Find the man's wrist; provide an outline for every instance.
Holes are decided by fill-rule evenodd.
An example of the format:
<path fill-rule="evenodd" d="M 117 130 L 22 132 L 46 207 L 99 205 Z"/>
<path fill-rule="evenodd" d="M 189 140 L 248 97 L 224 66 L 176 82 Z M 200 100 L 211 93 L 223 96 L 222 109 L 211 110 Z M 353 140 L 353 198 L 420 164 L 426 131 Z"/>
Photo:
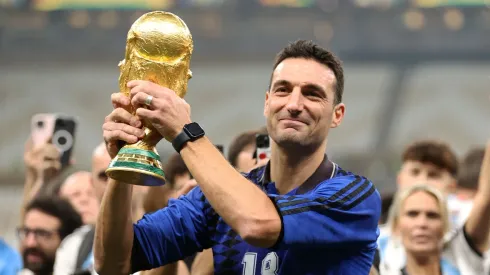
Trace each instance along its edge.
<path fill-rule="evenodd" d="M 204 130 L 202 129 L 198 123 L 192 122 L 193 123 L 185 124 L 181 132 L 173 139 L 171 143 L 175 150 L 176 150 L 179 154 L 182 149 L 188 142 L 192 142 L 203 137 L 205 134 Z"/>

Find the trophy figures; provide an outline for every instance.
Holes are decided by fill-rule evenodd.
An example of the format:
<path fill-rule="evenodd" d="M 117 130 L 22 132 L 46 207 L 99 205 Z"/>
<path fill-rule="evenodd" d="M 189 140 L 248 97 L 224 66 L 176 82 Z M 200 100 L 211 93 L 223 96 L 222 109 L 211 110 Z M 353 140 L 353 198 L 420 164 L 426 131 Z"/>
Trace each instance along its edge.
<path fill-rule="evenodd" d="M 184 97 L 187 91 L 187 82 L 192 76 L 190 69 L 190 63 L 193 47 L 193 42 L 191 34 L 184 21 L 172 13 L 159 11 L 144 14 L 134 22 L 127 35 L 125 58 L 119 64 L 120 71 L 119 84 L 120 92 L 129 97 L 130 91 L 126 85 L 130 80 L 147 80 L 168 88 L 176 92 L 178 96 Z M 156 144 L 161 138 L 160 134 L 154 130 L 149 122 L 143 121 L 145 137 L 141 140 L 134 144 L 128 144 L 121 148 L 117 155 L 110 164 L 106 172 L 109 177 L 129 184 L 151 186 L 163 185 L 166 181 L 159 155 L 156 149 Z M 129 110 L 134 114 L 135 110 Z"/>

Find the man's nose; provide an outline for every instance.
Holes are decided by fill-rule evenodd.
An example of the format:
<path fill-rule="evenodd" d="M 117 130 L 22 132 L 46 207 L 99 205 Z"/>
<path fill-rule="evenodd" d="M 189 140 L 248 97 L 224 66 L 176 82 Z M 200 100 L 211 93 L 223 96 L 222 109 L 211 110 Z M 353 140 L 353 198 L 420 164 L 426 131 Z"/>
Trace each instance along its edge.
<path fill-rule="evenodd" d="M 300 87 L 294 87 L 293 90 L 289 96 L 288 101 L 286 108 L 290 113 L 295 114 L 299 113 L 303 110 L 304 106 L 304 102 L 303 95 L 302 95 Z"/>
<path fill-rule="evenodd" d="M 37 241 L 34 233 L 27 233 L 27 234 L 23 242 L 24 242 L 24 246 L 29 248 L 32 247 L 36 247 L 38 243 Z"/>

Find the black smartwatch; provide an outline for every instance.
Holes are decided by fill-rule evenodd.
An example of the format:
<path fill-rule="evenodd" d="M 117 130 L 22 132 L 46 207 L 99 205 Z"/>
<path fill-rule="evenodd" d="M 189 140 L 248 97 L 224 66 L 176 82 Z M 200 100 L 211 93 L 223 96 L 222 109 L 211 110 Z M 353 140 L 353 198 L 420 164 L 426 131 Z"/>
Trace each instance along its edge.
<path fill-rule="evenodd" d="M 180 152 L 183 147 L 187 142 L 196 140 L 204 136 L 205 134 L 204 130 L 202 129 L 198 123 L 192 122 L 193 123 L 186 124 L 183 129 L 181 133 L 172 141 L 172 145 L 176 151 L 180 153 Z"/>

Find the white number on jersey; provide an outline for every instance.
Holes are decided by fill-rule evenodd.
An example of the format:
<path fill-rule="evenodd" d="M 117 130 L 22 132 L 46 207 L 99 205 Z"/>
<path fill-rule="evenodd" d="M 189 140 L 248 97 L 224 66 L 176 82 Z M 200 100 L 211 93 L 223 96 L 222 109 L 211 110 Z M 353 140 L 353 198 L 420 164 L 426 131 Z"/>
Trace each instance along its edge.
<path fill-rule="evenodd" d="M 271 252 L 266 255 L 262 261 L 261 275 L 276 275 L 279 267 L 279 260 L 278 256 L 275 252 Z M 257 253 L 249 252 L 244 255 L 242 262 L 243 266 L 244 264 L 242 275 L 255 275 L 257 257 Z"/>

